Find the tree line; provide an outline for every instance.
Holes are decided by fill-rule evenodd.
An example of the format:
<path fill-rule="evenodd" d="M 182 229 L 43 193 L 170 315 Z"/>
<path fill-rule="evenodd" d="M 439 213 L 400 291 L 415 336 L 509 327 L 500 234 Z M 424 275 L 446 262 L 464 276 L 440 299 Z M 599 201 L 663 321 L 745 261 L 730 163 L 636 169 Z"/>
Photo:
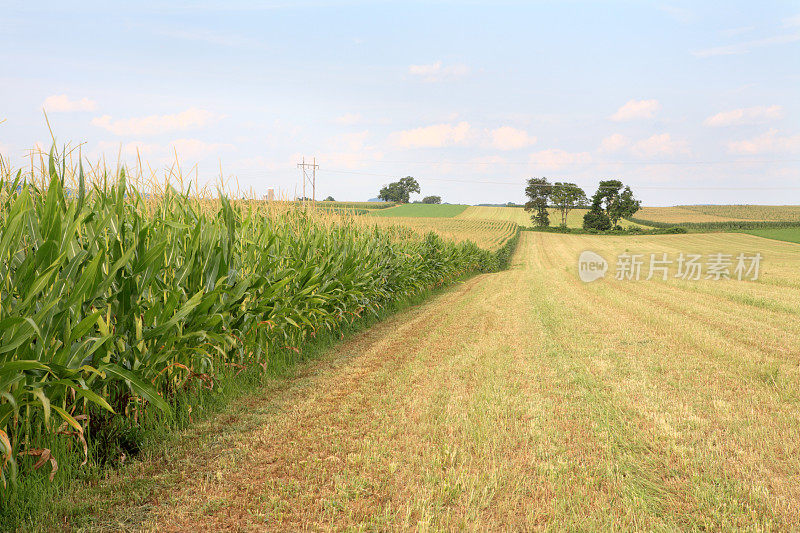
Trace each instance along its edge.
<path fill-rule="evenodd" d="M 568 213 L 574 209 L 590 208 L 583 217 L 583 228 L 604 231 L 618 227 L 619 220 L 632 216 L 640 209 L 641 202 L 635 198 L 630 187 L 617 180 L 602 180 L 595 194 L 589 199 L 583 189 L 573 183 L 563 182 L 549 183 L 546 178 L 530 178 L 527 183 L 525 191 L 528 200 L 524 206 L 525 210 L 531 212 L 532 221 L 539 227 L 546 227 L 550 225 L 550 214 L 548 208 L 554 209 L 560 214 L 561 226 L 566 228 Z"/>

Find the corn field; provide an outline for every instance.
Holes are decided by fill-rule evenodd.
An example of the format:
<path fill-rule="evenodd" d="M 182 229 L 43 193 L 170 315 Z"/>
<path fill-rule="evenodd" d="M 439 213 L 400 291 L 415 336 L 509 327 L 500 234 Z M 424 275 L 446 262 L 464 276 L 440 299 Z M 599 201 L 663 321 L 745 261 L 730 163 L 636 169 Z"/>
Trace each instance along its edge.
<path fill-rule="evenodd" d="M 389 304 L 477 271 L 496 270 L 499 257 L 468 242 L 458 244 L 400 228 L 366 227 L 349 218 L 297 208 L 270 211 L 264 203 L 230 201 L 223 196 L 211 202 L 167 188 L 155 197 L 127 185 L 124 170 L 101 184 L 89 184 L 80 170 L 75 187 L 65 187 L 63 171 L 51 155 L 46 179 L 34 183 L 20 172 L 0 177 L 0 461 L 3 486 L 16 478 L 20 456 L 35 456 L 37 469 L 53 458 L 41 442 L 54 437 L 72 440 L 74 449 L 86 462 L 95 418 L 120 417 L 135 421 L 146 412 L 169 416 L 174 395 L 192 382 L 212 385 L 216 371 L 226 364 L 244 368 L 267 364 L 277 353 L 295 352 L 320 330 L 332 330 Z"/>
<path fill-rule="evenodd" d="M 400 226 L 410 229 L 422 235 L 431 231 L 445 239 L 457 242 L 473 242 L 482 248 L 494 251 L 498 250 L 512 238 L 517 233 L 519 228 L 516 223 L 508 221 L 452 218 L 402 217 L 362 217 L 359 222 L 383 227 Z"/>

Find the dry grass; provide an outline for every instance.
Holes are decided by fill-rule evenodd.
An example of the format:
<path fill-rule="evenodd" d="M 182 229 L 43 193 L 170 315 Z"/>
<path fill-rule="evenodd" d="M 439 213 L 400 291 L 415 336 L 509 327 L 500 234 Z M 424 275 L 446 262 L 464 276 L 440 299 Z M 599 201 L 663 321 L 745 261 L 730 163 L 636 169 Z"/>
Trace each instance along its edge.
<path fill-rule="evenodd" d="M 527 529 L 622 530 L 797 530 L 800 526 L 800 420 L 797 416 L 800 386 L 800 331 L 796 328 L 800 305 L 800 254 L 797 245 L 737 234 L 600 237 L 523 233 L 512 270 L 477 278 L 369 330 L 310 365 L 298 379 L 252 399 L 195 433 L 198 440 L 174 452 L 168 467 L 130 470 L 126 479 L 113 479 L 121 488 L 154 475 L 159 486 L 140 508 L 124 504 L 110 510 L 113 523 L 169 531 L 199 529 L 258 530 Z M 616 281 L 612 279 L 585 284 L 577 280 L 576 256 L 588 248 L 610 259 L 619 252 L 760 252 L 765 255 L 761 282 Z"/>

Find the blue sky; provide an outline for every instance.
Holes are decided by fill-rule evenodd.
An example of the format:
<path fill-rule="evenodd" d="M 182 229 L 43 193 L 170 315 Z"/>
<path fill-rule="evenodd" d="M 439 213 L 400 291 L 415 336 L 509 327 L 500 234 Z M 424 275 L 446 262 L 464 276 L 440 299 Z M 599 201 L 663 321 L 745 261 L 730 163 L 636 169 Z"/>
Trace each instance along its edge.
<path fill-rule="evenodd" d="M 800 2 L 260 2 L 137 3 L 85 2 L 80 6 L 12 1 L 4 7 L 0 27 L 0 136 L 0 153 L 19 166 L 30 147 L 51 144 L 41 108 L 45 107 L 58 142 L 83 143 L 84 157 L 114 161 L 121 148 L 124 161 L 133 162 L 137 152 L 155 168 L 168 168 L 177 151 L 183 170 L 195 165 L 201 181 L 214 182 L 220 171 L 261 195 L 271 186 L 292 195 L 299 185 L 299 158 L 316 156 L 319 166 L 317 196 L 359 201 L 375 196 L 382 184 L 407 174 L 418 178 L 424 194 L 437 194 L 454 203 L 522 201 L 524 179 L 534 176 L 577 182 L 591 195 L 600 179 L 617 178 L 630 184 L 647 205 L 707 203 L 800 203 Z"/>

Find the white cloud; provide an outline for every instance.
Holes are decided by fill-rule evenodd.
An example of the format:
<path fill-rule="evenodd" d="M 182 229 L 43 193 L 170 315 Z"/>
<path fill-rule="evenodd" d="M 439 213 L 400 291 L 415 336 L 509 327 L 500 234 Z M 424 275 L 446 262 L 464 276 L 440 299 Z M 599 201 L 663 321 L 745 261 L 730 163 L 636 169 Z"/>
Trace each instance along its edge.
<path fill-rule="evenodd" d="M 531 135 L 526 131 L 507 126 L 503 126 L 492 130 L 489 133 L 491 137 L 491 143 L 494 148 L 501 150 L 513 150 L 523 148 L 531 145 L 537 142 L 537 138 Z"/>
<path fill-rule="evenodd" d="M 771 106 L 758 106 L 747 108 L 742 108 L 721 112 L 707 118 L 703 123 L 707 126 L 715 127 L 748 124 L 758 124 L 781 118 L 783 114 L 782 106 L 776 105 Z"/>
<path fill-rule="evenodd" d="M 800 134 L 788 136 L 780 136 L 778 130 L 774 129 L 770 129 L 769 131 L 751 139 L 731 142 L 727 145 L 730 152 L 740 154 L 755 154 L 781 152 L 796 152 L 800 151 Z"/>
<path fill-rule="evenodd" d="M 660 103 L 656 99 L 644 100 L 638 100 L 634 99 L 629 101 L 617 110 L 617 112 L 609 118 L 614 121 L 629 121 L 639 119 L 653 118 L 660 107 Z"/>
<path fill-rule="evenodd" d="M 481 165 L 503 165 L 507 163 L 507 161 L 504 157 L 495 155 L 486 156 L 476 157 L 469 160 L 470 164 Z"/>
<path fill-rule="evenodd" d="M 635 154 L 642 157 L 671 156 L 681 154 L 689 153 L 688 145 L 685 140 L 673 140 L 668 132 L 654 135 L 633 145 L 632 149 Z"/>
<path fill-rule="evenodd" d="M 786 18 L 783 21 L 783 26 L 786 27 L 795 27 L 800 26 L 800 14 L 794 16 Z"/>
<path fill-rule="evenodd" d="M 132 158 L 138 155 L 144 160 L 158 156 L 163 157 L 166 153 L 166 146 L 157 144 L 148 144 L 141 141 L 135 141 L 124 143 L 109 141 L 99 141 L 94 150 L 86 153 L 89 160 L 106 158 L 107 161 L 116 161 L 119 154 L 124 158 Z"/>
<path fill-rule="evenodd" d="M 319 153 L 316 160 L 321 163 L 323 162 L 326 167 L 336 168 L 337 167 L 351 169 L 362 167 L 367 163 L 383 159 L 383 152 L 370 145 L 367 141 L 369 137 L 369 131 L 365 130 L 360 132 L 341 135 L 336 136 L 330 144 L 330 150 Z"/>
<path fill-rule="evenodd" d="M 246 172 L 255 170 L 262 171 L 268 171 L 273 172 L 279 170 L 294 170 L 296 163 L 294 159 L 290 162 L 286 162 L 282 164 L 273 159 L 269 159 L 262 155 L 258 155 L 239 159 L 234 161 L 231 165 L 234 170 L 241 170 Z"/>
<path fill-rule="evenodd" d="M 600 146 L 599 152 L 610 153 L 616 152 L 628 146 L 630 142 L 626 137 L 619 133 L 615 133 L 603 139 Z"/>
<path fill-rule="evenodd" d="M 726 55 L 735 55 L 748 53 L 754 49 L 769 46 L 780 44 L 785 44 L 800 41 L 800 33 L 794 33 L 775 36 L 767 38 L 739 43 L 731 45 L 713 47 L 690 52 L 695 56 L 702 58 Z"/>
<path fill-rule="evenodd" d="M 469 73 L 469 67 L 462 64 L 457 64 L 445 66 L 440 60 L 432 64 L 414 65 L 410 65 L 408 69 L 409 74 L 420 77 L 424 82 L 438 82 L 461 77 Z"/>
<path fill-rule="evenodd" d="M 263 48 L 263 43 L 255 39 L 248 38 L 240 34 L 232 33 L 222 33 L 197 27 L 193 28 L 179 29 L 168 27 L 156 28 L 152 30 L 154 34 L 180 40 L 204 42 L 210 44 L 220 46 L 246 48 L 250 49 L 259 48 Z"/>
<path fill-rule="evenodd" d="M 585 164 L 591 162 L 591 155 L 586 152 L 571 153 L 560 149 L 547 149 L 531 154 L 530 159 L 530 163 L 538 169 L 547 170 L 559 170 L 567 167 Z"/>
<path fill-rule="evenodd" d="M 170 144 L 170 149 L 175 151 L 181 160 L 193 160 L 202 159 L 210 155 L 215 156 L 221 152 L 235 150 L 235 146 L 228 143 L 207 143 L 198 139 L 190 139 L 183 138 L 174 140 Z"/>
<path fill-rule="evenodd" d="M 94 111 L 97 107 L 96 102 L 85 97 L 75 100 L 70 100 L 66 94 L 48 96 L 43 102 L 42 107 L 48 112 L 65 112 L 88 111 Z"/>
<path fill-rule="evenodd" d="M 124 159 L 136 158 L 137 154 L 145 161 L 161 163 L 165 161 L 174 160 L 175 152 L 181 161 L 194 161 L 210 156 L 217 157 L 220 152 L 234 150 L 236 146 L 226 143 L 210 143 L 197 139 L 182 138 L 174 140 L 167 144 L 157 143 L 145 143 L 141 141 L 135 141 L 124 143 L 109 141 L 102 141 L 98 143 L 94 151 L 89 154 L 90 158 L 101 158 L 104 154 L 107 160 L 116 161 L 118 154 Z"/>
<path fill-rule="evenodd" d="M 753 26 L 748 26 L 744 27 L 731 28 L 723 30 L 720 33 L 724 36 L 728 37 L 732 37 L 745 34 L 751 32 L 756 28 Z"/>
<path fill-rule="evenodd" d="M 206 126 L 219 117 L 209 111 L 196 108 L 191 108 L 179 113 L 168 115 L 157 115 L 113 120 L 110 115 L 105 115 L 92 119 L 91 124 L 118 135 L 151 135 L 180 130 L 184 130 Z"/>
<path fill-rule="evenodd" d="M 360 132 L 341 135 L 336 137 L 336 143 L 340 146 L 342 146 L 348 150 L 353 151 L 357 151 L 363 149 L 366 145 L 367 138 L 369 137 L 369 130 L 365 130 Z"/>
<path fill-rule="evenodd" d="M 440 124 L 397 132 L 391 135 L 393 143 L 401 147 L 409 148 L 420 147 L 441 147 L 461 144 L 466 141 L 471 131 L 471 127 L 468 122 L 462 121 L 455 125 L 449 124 Z"/>
<path fill-rule="evenodd" d="M 348 113 L 343 115 L 336 118 L 336 122 L 343 125 L 354 125 L 362 121 L 363 119 L 362 115 L 358 113 Z"/>

